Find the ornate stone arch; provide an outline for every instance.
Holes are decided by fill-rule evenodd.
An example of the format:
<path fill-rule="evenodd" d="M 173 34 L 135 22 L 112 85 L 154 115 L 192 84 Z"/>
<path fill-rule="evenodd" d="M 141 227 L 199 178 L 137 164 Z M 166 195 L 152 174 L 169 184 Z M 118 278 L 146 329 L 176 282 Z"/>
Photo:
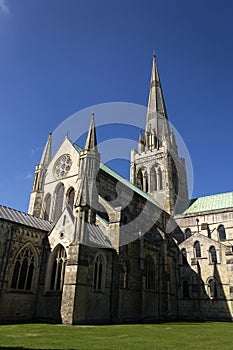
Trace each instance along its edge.
<path fill-rule="evenodd" d="M 65 247 L 62 244 L 58 243 L 51 252 L 50 255 L 48 262 L 47 271 L 46 281 L 45 286 L 46 290 L 55 291 L 62 291 L 64 281 L 65 269 L 67 259 L 67 255 Z"/>
<path fill-rule="evenodd" d="M 13 262 L 12 270 L 11 275 L 11 281 L 10 288 L 24 291 L 27 290 L 36 290 L 36 281 L 38 277 L 38 255 L 33 245 L 29 242 L 28 242 L 16 252 Z"/>

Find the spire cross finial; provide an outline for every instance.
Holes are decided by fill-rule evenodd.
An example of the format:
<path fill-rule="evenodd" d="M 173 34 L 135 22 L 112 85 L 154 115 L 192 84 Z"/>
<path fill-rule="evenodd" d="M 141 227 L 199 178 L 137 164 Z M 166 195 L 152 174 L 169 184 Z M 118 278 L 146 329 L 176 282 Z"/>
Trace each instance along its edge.
<path fill-rule="evenodd" d="M 156 54 L 154 49 L 153 52 L 153 56 L 156 60 Z"/>
<path fill-rule="evenodd" d="M 66 134 L 66 138 L 70 137 L 69 136 L 69 131 L 67 129 Z"/>

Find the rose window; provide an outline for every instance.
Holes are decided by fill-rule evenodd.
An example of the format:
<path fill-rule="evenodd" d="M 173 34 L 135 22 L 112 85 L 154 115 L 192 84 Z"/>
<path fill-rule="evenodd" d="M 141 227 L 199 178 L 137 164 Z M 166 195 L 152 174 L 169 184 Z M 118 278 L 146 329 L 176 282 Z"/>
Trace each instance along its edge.
<path fill-rule="evenodd" d="M 71 168 L 72 164 L 71 156 L 68 154 L 66 154 L 62 156 L 56 161 L 54 168 L 54 175 L 58 178 L 62 178 L 66 176 L 69 172 Z"/>

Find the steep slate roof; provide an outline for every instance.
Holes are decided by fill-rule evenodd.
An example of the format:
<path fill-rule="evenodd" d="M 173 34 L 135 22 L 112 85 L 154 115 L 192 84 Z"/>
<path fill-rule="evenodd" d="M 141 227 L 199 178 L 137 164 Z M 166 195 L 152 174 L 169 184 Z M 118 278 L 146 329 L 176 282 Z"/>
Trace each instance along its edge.
<path fill-rule="evenodd" d="M 88 245 L 101 248 L 113 248 L 113 247 L 110 240 L 105 235 L 100 228 L 100 227 L 94 224 L 88 224 L 87 227 L 87 241 Z"/>
<path fill-rule="evenodd" d="M 185 214 L 190 214 L 200 212 L 215 210 L 228 208 L 233 207 L 233 192 L 227 192 L 229 193 L 224 193 L 207 196 L 198 198 L 191 200 L 191 203 L 189 207 L 184 213 Z"/>
<path fill-rule="evenodd" d="M 50 231 L 52 227 L 52 224 L 48 221 L 31 215 L 11 208 L 0 205 L 0 219 L 6 220 L 20 224 L 38 229 L 45 231 Z"/>

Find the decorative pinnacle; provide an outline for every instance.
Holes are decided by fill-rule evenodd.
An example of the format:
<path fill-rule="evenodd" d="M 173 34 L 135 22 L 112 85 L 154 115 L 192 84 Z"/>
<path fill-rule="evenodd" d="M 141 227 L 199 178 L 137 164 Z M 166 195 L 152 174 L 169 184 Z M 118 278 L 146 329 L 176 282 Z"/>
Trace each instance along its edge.
<path fill-rule="evenodd" d="M 96 148 L 97 144 L 96 132 L 95 128 L 94 113 L 92 113 L 91 121 L 90 124 L 86 140 L 84 149 L 87 150 L 92 150 Z"/>

